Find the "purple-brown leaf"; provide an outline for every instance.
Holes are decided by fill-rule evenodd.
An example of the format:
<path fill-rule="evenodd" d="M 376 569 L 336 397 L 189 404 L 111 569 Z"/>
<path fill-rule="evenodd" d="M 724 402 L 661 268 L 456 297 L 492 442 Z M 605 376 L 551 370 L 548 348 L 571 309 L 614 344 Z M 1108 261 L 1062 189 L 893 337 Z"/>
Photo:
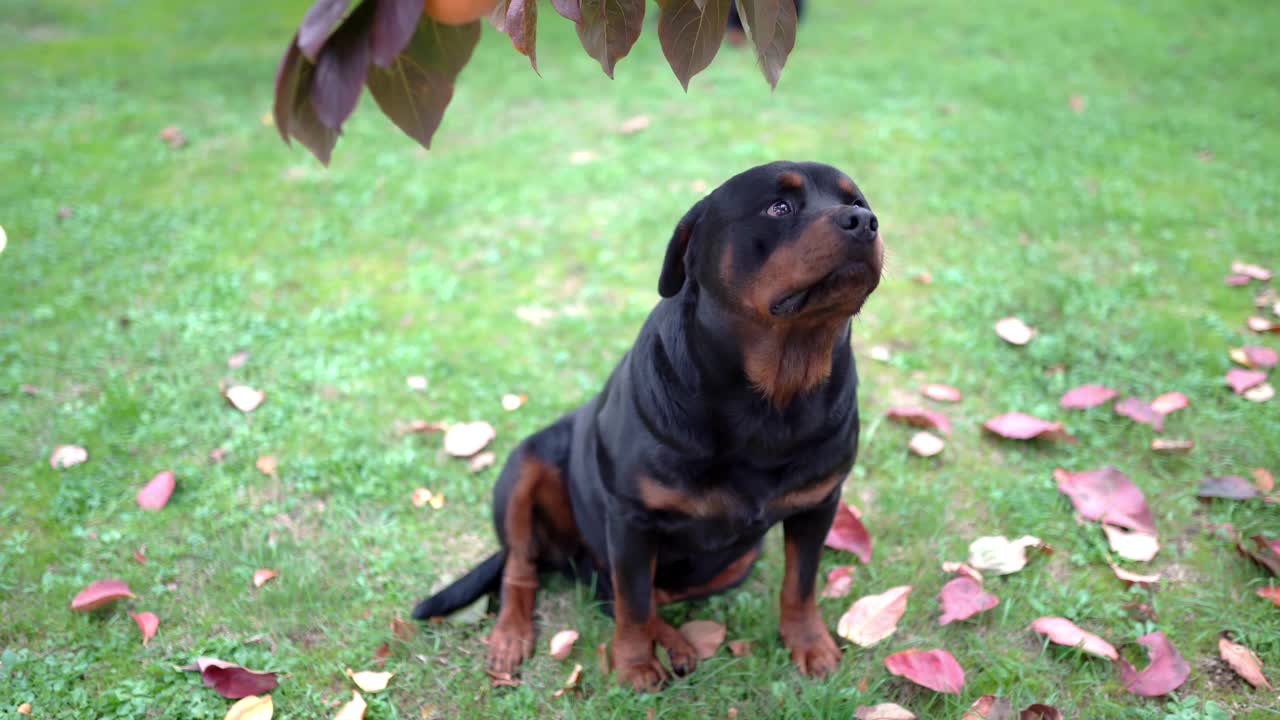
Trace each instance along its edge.
<path fill-rule="evenodd" d="M 1258 496 L 1259 492 L 1254 483 L 1244 477 L 1232 475 L 1219 477 L 1207 477 L 1202 480 L 1198 492 L 1198 496 L 1204 498 L 1219 498 L 1239 500 L 1252 498 Z"/>
<path fill-rule="evenodd" d="M 273 114 L 278 131 L 287 144 L 294 137 L 311 151 L 323 164 L 327 165 L 338 136 L 337 131 L 327 127 L 320 121 L 310 100 L 311 89 L 315 66 L 303 54 L 299 47 L 296 36 L 282 57 L 277 73 Z"/>
<path fill-rule="evenodd" d="M 340 132 L 342 125 L 354 110 L 362 90 L 369 62 L 370 35 L 373 24 L 373 12 L 378 3 L 366 1 L 359 5 L 326 42 L 317 59 L 311 87 L 311 102 L 321 123 L 332 130 Z"/>
<path fill-rule="evenodd" d="M 387 68 L 405 48 L 415 31 L 424 6 L 422 0 L 377 0 L 377 7 L 374 15 L 372 33 L 370 37 L 370 57 L 375 66 Z"/>
<path fill-rule="evenodd" d="M 739 0 L 738 5 L 740 18 L 750 34 L 761 70 L 772 88 L 776 88 L 782 71 L 795 44 L 798 18 L 794 2 L 790 0 Z"/>
<path fill-rule="evenodd" d="M 198 670 L 206 687 L 210 687 L 223 696 L 230 699 L 235 699 L 270 691 L 279 685 L 275 672 L 256 671 L 247 669 L 240 665 L 209 657 L 200 657 L 194 664 L 184 667 L 183 670 Z"/>
<path fill-rule="evenodd" d="M 686 92 L 691 78 L 710 64 L 720 48 L 727 23 L 731 0 L 706 0 L 702 7 L 694 0 L 662 0 L 658 32 L 664 55 Z"/>
<path fill-rule="evenodd" d="M 606 75 L 612 79 L 616 62 L 627 55 L 639 37 L 642 29 L 645 9 L 645 0 L 580 0 L 581 19 L 576 25 L 581 44 L 588 54 L 599 62 Z"/>
<path fill-rule="evenodd" d="M 317 0 L 305 14 L 297 34 L 296 42 L 302 52 L 310 61 L 314 62 L 339 21 L 344 15 L 351 0 Z"/>
<path fill-rule="evenodd" d="M 537 0 L 510 0 L 504 26 L 514 48 L 529 58 L 534 71 L 537 72 L 536 45 Z"/>
<path fill-rule="evenodd" d="M 551 0 L 554 9 L 563 17 L 576 23 L 582 21 L 582 15 L 579 0 Z"/>

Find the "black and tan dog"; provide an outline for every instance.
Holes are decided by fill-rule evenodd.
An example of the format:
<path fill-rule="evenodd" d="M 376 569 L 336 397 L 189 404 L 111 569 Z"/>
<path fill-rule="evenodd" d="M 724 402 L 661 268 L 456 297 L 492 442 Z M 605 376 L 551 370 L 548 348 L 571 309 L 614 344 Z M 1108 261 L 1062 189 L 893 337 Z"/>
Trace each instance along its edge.
<path fill-rule="evenodd" d="M 662 298 L 598 396 L 518 444 L 495 486 L 494 519 L 502 549 L 455 583 L 416 606 L 416 619 L 445 615 L 500 587 L 501 608 L 488 642 L 488 671 L 513 674 L 534 649 L 534 599 L 541 574 L 556 570 L 594 581 L 616 621 L 611 653 L 620 681 L 638 689 L 658 689 L 669 676 L 654 648 L 664 646 L 675 674 L 692 671 L 697 655 L 689 643 L 655 611 L 663 603 L 703 596 L 737 586 L 750 573 L 768 529 L 781 521 L 785 537 L 785 577 L 781 591 L 780 634 L 800 672 L 821 677 L 835 668 L 841 656 L 815 603 L 815 582 L 821 550 L 855 454 L 859 424 L 849 322 L 879 283 L 883 253 L 876 219 L 859 188 L 840 171 L 824 164 L 777 162 L 738 174 L 692 207 L 674 230 L 658 283 Z"/>

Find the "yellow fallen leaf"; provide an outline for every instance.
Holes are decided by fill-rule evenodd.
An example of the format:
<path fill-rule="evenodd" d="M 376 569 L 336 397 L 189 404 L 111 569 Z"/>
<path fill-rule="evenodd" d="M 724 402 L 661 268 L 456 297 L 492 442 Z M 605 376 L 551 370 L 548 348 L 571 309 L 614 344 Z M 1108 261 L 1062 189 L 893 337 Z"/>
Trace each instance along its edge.
<path fill-rule="evenodd" d="M 251 695 L 242 698 L 230 707 L 223 720 L 271 720 L 274 711 L 272 695 L 268 694 L 260 697 Z"/>
<path fill-rule="evenodd" d="M 333 720 L 363 720 L 368 705 L 358 691 L 352 691 L 353 695 L 353 699 L 344 705 Z"/>
<path fill-rule="evenodd" d="M 420 508 L 425 506 L 431 501 L 433 494 L 431 491 L 423 487 L 418 487 L 412 492 L 411 501 L 414 507 Z"/>
<path fill-rule="evenodd" d="M 434 509 L 442 509 L 445 503 L 445 497 L 441 494 L 433 494 L 428 501 L 428 504 Z"/>
<path fill-rule="evenodd" d="M 345 672 L 360 689 L 368 693 L 376 693 L 386 689 L 389 681 L 396 673 L 388 672 L 362 671 L 358 672 L 353 672 L 349 667 Z"/>

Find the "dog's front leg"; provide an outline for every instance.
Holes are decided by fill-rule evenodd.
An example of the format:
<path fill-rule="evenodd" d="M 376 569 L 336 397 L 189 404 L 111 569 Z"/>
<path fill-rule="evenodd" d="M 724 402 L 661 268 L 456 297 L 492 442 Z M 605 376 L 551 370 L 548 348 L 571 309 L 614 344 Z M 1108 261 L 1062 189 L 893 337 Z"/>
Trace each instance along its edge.
<path fill-rule="evenodd" d="M 794 663 L 803 674 L 814 676 L 825 676 L 838 666 L 841 655 L 824 622 L 816 603 L 815 584 L 819 561 L 825 537 L 832 523 L 839 501 L 834 498 L 824 504 L 784 519 L 785 556 L 785 572 L 781 594 L 780 633 Z"/>
<path fill-rule="evenodd" d="M 655 629 L 659 623 L 654 598 L 653 583 L 656 560 L 656 549 L 647 531 L 628 525 L 624 519 L 615 515 L 608 520 L 608 546 L 614 595 L 615 628 L 612 651 L 614 664 L 620 683 L 642 691 L 657 691 L 669 677 L 667 672 L 655 654 Z"/>

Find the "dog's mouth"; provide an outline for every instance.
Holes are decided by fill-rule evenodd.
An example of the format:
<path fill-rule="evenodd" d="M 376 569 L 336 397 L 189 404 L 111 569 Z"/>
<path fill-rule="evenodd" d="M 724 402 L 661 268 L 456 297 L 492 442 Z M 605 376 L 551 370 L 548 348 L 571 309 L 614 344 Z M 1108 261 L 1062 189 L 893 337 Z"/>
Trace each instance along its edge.
<path fill-rule="evenodd" d="M 835 268 L 810 285 L 786 295 L 774 302 L 770 307 L 770 312 L 774 317 L 783 318 L 793 317 L 808 309 L 835 309 L 839 307 L 849 307 L 849 316 L 855 314 L 862 302 L 878 284 L 879 274 L 867 260 L 857 260 Z"/>

